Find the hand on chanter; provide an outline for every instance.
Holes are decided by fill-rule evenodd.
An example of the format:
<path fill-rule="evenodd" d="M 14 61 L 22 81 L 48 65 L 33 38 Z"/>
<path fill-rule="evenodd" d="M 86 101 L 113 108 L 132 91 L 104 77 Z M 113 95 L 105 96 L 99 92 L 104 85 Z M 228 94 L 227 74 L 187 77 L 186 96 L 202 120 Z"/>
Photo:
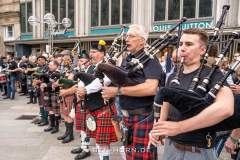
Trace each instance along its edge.
<path fill-rule="evenodd" d="M 77 95 L 80 97 L 84 97 L 86 93 L 86 91 L 84 87 L 78 87 L 77 90 Z"/>
<path fill-rule="evenodd" d="M 181 127 L 179 122 L 165 121 L 160 121 L 156 122 L 153 126 L 153 128 L 151 132 L 156 136 L 175 136 L 181 133 L 182 133 Z"/>
<path fill-rule="evenodd" d="M 235 85 L 230 85 L 230 87 L 233 93 L 238 94 L 240 94 L 240 85 L 239 85 L 233 84 Z"/>
<path fill-rule="evenodd" d="M 112 98 L 116 96 L 118 92 L 118 88 L 116 87 L 102 87 L 102 93 L 101 91 L 102 95 L 102 96 L 104 99 L 108 99 Z"/>
<path fill-rule="evenodd" d="M 156 146 L 162 144 L 160 145 L 164 145 L 164 141 L 163 141 L 165 137 L 163 136 L 156 136 L 153 132 L 152 134 L 152 130 L 149 134 L 149 142 L 148 146 L 149 148 L 151 144 L 155 146 L 156 148 Z"/>

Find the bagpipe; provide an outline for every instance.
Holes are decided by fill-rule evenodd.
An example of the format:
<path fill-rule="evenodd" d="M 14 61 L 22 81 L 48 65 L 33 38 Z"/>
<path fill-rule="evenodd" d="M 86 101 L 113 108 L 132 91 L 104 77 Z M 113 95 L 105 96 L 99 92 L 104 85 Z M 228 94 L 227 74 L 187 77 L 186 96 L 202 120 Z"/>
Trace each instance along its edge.
<path fill-rule="evenodd" d="M 107 52 L 105 58 L 104 56 L 104 61 L 101 63 L 109 63 L 115 65 L 116 65 L 116 63 L 119 57 L 126 51 L 127 47 L 125 40 L 125 33 L 126 27 L 123 25 L 121 28 L 121 30 L 118 36 L 115 38 L 114 39 L 110 47 Z"/>
<path fill-rule="evenodd" d="M 99 72 L 103 74 L 101 75 L 105 74 L 112 82 L 114 84 L 118 86 L 128 86 L 135 85 L 138 83 L 131 77 L 134 77 L 136 72 L 137 72 L 145 67 L 144 66 L 150 59 L 154 59 L 156 54 L 158 53 L 171 44 L 176 44 L 179 38 L 175 35 L 171 35 L 171 34 L 176 28 L 180 27 L 182 23 L 183 23 L 188 19 L 184 17 L 179 21 L 179 22 L 162 36 L 158 39 L 157 39 L 150 45 L 144 48 L 144 50 L 129 62 L 127 66 L 128 66 L 127 70 L 111 64 L 112 63 L 102 63 L 97 66 L 98 73 Z"/>
<path fill-rule="evenodd" d="M 37 68 L 35 72 L 31 74 L 33 75 L 32 76 L 36 79 L 40 79 L 39 80 L 47 78 L 49 78 L 47 73 L 48 71 L 48 66 L 47 65 L 41 66 L 37 65 Z"/>
<path fill-rule="evenodd" d="M 164 102 L 168 102 L 180 112 L 184 119 L 190 118 L 199 113 L 207 107 L 213 103 L 219 91 L 226 82 L 226 79 L 239 67 L 240 61 L 239 59 L 230 66 L 225 74 L 212 88 L 208 88 L 212 78 L 214 74 L 218 71 L 219 65 L 223 58 L 226 54 L 230 46 L 234 40 L 239 38 L 239 34 L 234 32 L 232 36 L 224 48 L 221 50 L 217 61 L 208 72 L 207 76 L 203 78 L 202 82 L 200 84 L 200 76 L 204 68 L 205 68 L 204 61 L 201 62 L 201 65 L 198 71 L 193 78 L 188 90 L 186 90 L 179 88 L 180 84 L 179 80 L 179 76 L 182 70 L 180 66 L 174 78 L 170 83 L 170 87 L 161 87 L 158 92 L 155 98 L 154 106 L 155 110 L 155 118 L 158 119 L 160 114 L 160 109 L 163 103 Z M 238 105 L 240 104 L 240 98 L 237 94 L 234 99 L 234 115 L 213 126 L 207 128 L 201 129 L 206 131 L 213 132 L 223 131 L 235 129 L 240 127 L 240 122 L 239 124 L 240 117 L 239 112 L 240 114 L 240 109 Z M 226 13 L 230 6 L 223 6 L 223 11 L 219 21 L 215 29 L 215 33 L 218 32 L 223 22 L 223 18 L 226 14 Z"/>

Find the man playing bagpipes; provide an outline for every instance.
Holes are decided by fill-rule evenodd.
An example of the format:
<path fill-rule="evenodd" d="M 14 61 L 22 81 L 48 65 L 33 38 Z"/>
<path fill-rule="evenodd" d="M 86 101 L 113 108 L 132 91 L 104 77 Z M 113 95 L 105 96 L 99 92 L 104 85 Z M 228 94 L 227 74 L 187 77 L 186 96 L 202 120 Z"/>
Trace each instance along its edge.
<path fill-rule="evenodd" d="M 234 110 L 234 100 L 232 92 L 229 87 L 223 86 L 217 94 L 214 102 L 201 111 L 197 112 L 184 112 L 189 114 L 183 114 L 178 107 L 179 103 L 173 106 L 165 100 L 161 108 L 161 113 L 159 121 L 155 123 L 150 134 L 150 142 L 155 145 L 162 143 L 163 138 L 166 137 L 164 142 L 165 146 L 163 160 L 177 160 L 181 159 L 188 160 L 204 160 L 202 159 L 211 160 L 217 159 L 213 147 L 214 146 L 213 141 L 216 135 L 216 131 L 207 130 L 201 129 L 214 125 L 231 116 Z M 187 29 L 184 30 L 180 40 L 178 52 L 181 57 L 182 67 L 176 72 L 169 77 L 165 88 L 169 88 L 174 87 L 176 91 L 178 89 L 188 90 L 192 83 L 193 78 L 197 73 L 201 73 L 199 76 L 200 82 L 209 74 L 210 68 L 206 66 L 203 66 L 201 72 L 198 72 L 201 65 L 201 58 L 207 50 L 208 35 L 204 30 L 196 29 Z M 207 93 L 223 75 L 219 69 L 215 69 L 217 70 L 212 74 L 210 83 L 207 87 Z M 173 96 L 168 99 L 173 101 L 177 98 Z M 186 103 L 186 100 L 182 99 L 181 103 Z M 180 94 L 175 93 L 181 100 Z M 191 93 L 193 97 L 196 92 L 190 92 Z M 163 90 L 160 89 L 160 94 L 163 94 Z"/>
<path fill-rule="evenodd" d="M 20 93 L 23 93 L 19 95 L 22 96 L 28 95 L 27 94 L 28 90 L 27 89 L 27 76 L 25 72 L 23 72 L 27 69 L 28 65 L 27 66 L 28 62 L 28 57 L 24 56 L 22 56 L 20 62 L 18 64 L 19 69 L 22 69 L 20 73 L 18 73 L 20 83 L 21 87 L 20 85 L 21 90 Z"/>
<path fill-rule="evenodd" d="M 63 84 L 63 86 L 61 90 L 60 91 L 60 95 L 61 99 L 60 108 L 61 118 L 62 116 L 65 122 L 65 126 L 66 128 L 65 133 L 57 138 L 58 140 L 62 140 L 62 143 L 67 143 L 71 142 L 74 138 L 73 133 L 74 117 L 72 117 L 71 118 L 70 113 L 73 108 L 73 106 L 74 94 L 68 94 L 68 93 L 67 89 L 71 87 L 72 87 L 73 83 L 72 83 L 74 75 L 73 74 L 73 69 L 71 56 L 71 52 L 67 50 L 65 50 L 60 53 L 61 54 L 63 55 L 62 61 L 63 59 L 63 62 L 61 66 L 60 71 L 61 74 L 65 74 L 65 78 L 61 80 L 61 78 L 58 82 L 60 85 Z"/>
<path fill-rule="evenodd" d="M 136 72 L 132 78 L 132 80 L 136 82 L 136 84 L 131 86 L 127 84 L 125 86 L 113 87 L 103 87 L 102 94 L 103 98 L 108 98 L 115 97 L 117 94 L 119 97 L 119 102 L 123 116 L 123 122 L 125 131 L 123 136 L 126 156 L 127 160 L 134 160 L 138 159 L 145 160 L 154 159 L 154 155 L 156 154 L 156 150 L 149 150 L 147 147 L 149 138 L 148 134 L 152 128 L 154 119 L 153 116 L 153 109 L 152 107 L 154 95 L 156 94 L 157 88 L 161 79 L 164 79 L 165 75 L 160 65 L 159 61 L 155 57 L 146 63 L 143 68 Z M 129 63 L 135 58 L 140 56 L 140 54 L 145 54 L 144 49 L 146 42 L 148 38 L 148 34 L 142 25 L 130 25 L 126 37 L 127 50 L 131 53 L 123 61 L 121 67 L 127 71 L 133 69 L 129 67 Z"/>
<path fill-rule="evenodd" d="M 32 75 L 34 72 L 34 70 L 31 70 L 37 66 L 36 61 L 36 57 L 34 56 L 30 56 L 27 64 L 27 70 L 23 71 L 26 73 L 27 77 L 27 88 L 29 96 L 29 102 L 26 103 L 28 104 L 32 104 L 30 103 L 36 104 L 37 102 L 37 90 L 33 87 L 32 82 L 33 84 L 33 75 Z"/>
<path fill-rule="evenodd" d="M 88 112 L 87 117 L 87 127 L 86 131 L 88 136 L 96 139 L 96 144 L 100 160 L 109 160 L 110 152 L 110 143 L 112 142 L 116 142 L 117 138 L 115 132 L 112 122 L 112 118 L 115 113 L 115 108 L 112 102 L 104 103 L 104 101 L 101 95 L 101 89 L 103 84 L 100 82 L 102 81 L 97 78 L 90 83 L 85 83 L 85 86 L 79 87 L 77 93 L 79 97 L 84 97 L 84 104 Z M 101 39 L 98 44 L 93 44 L 90 50 L 90 52 L 91 62 L 96 66 L 103 61 L 104 56 L 105 52 L 105 42 Z M 103 82 L 105 85 L 109 85 L 110 80 L 106 81 L 106 77 L 105 79 L 104 77 Z"/>
<path fill-rule="evenodd" d="M 50 124 L 48 128 L 44 129 L 45 132 L 50 132 L 51 130 L 51 134 L 57 133 L 59 130 L 60 112 L 59 92 L 60 90 L 59 86 L 55 84 L 56 81 L 60 79 L 61 76 L 59 71 L 57 70 L 59 66 L 59 63 L 56 61 L 51 61 L 49 64 L 49 71 L 48 73 L 49 83 L 46 84 L 45 93 L 46 93 L 45 96 L 47 96 L 46 101 L 47 105 L 46 110 L 47 110 L 49 114 L 49 118 Z"/>
<path fill-rule="evenodd" d="M 46 65 L 47 60 L 44 56 L 41 56 L 37 57 L 37 67 L 30 70 L 35 71 L 35 73 L 33 73 L 34 80 L 33 81 L 33 87 L 37 90 L 39 106 L 40 110 L 40 114 L 41 118 L 40 120 L 35 122 L 35 124 L 39 124 L 37 125 L 42 126 L 48 125 L 48 113 L 45 109 L 43 105 L 44 105 L 44 99 L 42 91 L 40 89 L 41 83 L 45 82 L 43 81 L 48 81 L 48 78 L 43 75 L 46 73 L 47 73 L 48 69 L 47 63 Z"/>
<path fill-rule="evenodd" d="M 83 159 L 89 156 L 90 156 L 89 146 L 90 140 L 91 139 L 87 136 L 86 129 L 86 109 L 84 106 L 83 98 L 82 100 L 78 99 L 78 100 L 75 105 L 76 112 L 75 119 L 76 130 L 80 132 L 81 144 L 81 146 L 70 151 L 72 152 L 70 153 L 77 154 L 74 159 L 76 160 L 79 159 Z M 92 74 L 93 72 L 93 70 L 88 68 L 92 68 L 91 65 L 89 55 L 83 50 L 80 54 L 79 56 L 78 65 L 74 70 L 75 76 L 80 72 L 83 72 L 88 74 Z M 75 87 L 71 88 L 72 92 L 72 93 L 76 93 L 76 89 L 78 88 Z M 80 87 L 81 85 L 81 81 L 79 85 Z M 77 76 L 76 79 L 74 80 L 77 80 Z"/>
<path fill-rule="evenodd" d="M 37 102 L 37 96 L 36 91 L 33 86 L 32 84 L 33 82 L 33 75 L 32 75 L 36 70 L 37 65 L 36 62 L 36 57 L 34 56 L 30 56 L 26 61 L 22 61 L 19 65 L 19 70 L 21 73 L 20 79 L 22 77 L 23 79 L 23 77 L 27 78 L 25 80 L 27 92 L 29 95 L 29 102 L 26 103 L 28 104 L 32 104 L 30 103 L 36 104 Z M 25 95 L 25 94 L 26 93 L 22 94 Z M 24 88 L 23 86 L 22 88 Z"/>

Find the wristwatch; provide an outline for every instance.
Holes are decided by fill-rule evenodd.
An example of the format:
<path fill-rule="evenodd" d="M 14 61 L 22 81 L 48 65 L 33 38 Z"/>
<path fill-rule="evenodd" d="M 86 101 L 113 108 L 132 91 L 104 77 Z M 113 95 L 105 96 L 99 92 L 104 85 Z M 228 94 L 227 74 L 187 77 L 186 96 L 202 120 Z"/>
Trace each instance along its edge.
<path fill-rule="evenodd" d="M 118 87 L 117 94 L 118 96 L 123 94 L 121 92 L 121 87 Z"/>

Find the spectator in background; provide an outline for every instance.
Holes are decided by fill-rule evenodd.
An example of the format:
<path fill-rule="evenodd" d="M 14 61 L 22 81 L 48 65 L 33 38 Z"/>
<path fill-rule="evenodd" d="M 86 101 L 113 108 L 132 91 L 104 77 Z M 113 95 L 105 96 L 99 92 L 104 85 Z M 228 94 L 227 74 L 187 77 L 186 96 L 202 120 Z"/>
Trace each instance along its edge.
<path fill-rule="evenodd" d="M 16 77 L 18 69 L 17 64 L 13 57 L 13 55 L 8 55 L 7 58 L 8 65 L 7 70 L 8 74 L 7 77 L 8 75 L 7 80 L 8 78 L 7 83 L 7 97 L 3 98 L 6 99 L 11 98 L 9 99 L 14 100 L 15 98 L 15 85 Z"/>

